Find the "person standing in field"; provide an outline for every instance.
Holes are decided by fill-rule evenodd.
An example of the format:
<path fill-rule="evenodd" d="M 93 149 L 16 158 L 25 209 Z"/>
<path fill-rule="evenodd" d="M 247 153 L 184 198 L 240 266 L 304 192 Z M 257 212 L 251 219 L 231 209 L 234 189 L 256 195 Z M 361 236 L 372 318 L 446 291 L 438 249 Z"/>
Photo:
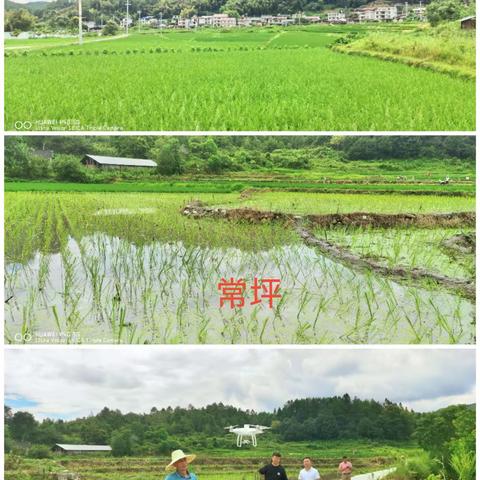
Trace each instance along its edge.
<path fill-rule="evenodd" d="M 280 465 L 281 461 L 281 454 L 277 452 L 272 454 L 271 463 L 260 468 L 258 472 L 263 475 L 265 480 L 288 480 L 288 478 L 285 469 Z"/>
<path fill-rule="evenodd" d="M 351 480 L 352 467 L 352 463 L 348 460 L 348 457 L 344 456 L 341 463 L 339 465 L 338 470 L 341 475 L 342 480 Z"/>
<path fill-rule="evenodd" d="M 312 461 L 310 457 L 305 457 L 303 460 L 303 467 L 304 467 L 300 472 L 298 478 L 298 480 L 320 480 L 320 475 L 318 471 L 313 466 Z"/>
<path fill-rule="evenodd" d="M 193 473 L 188 471 L 188 466 L 196 457 L 196 455 L 187 455 L 181 450 L 175 450 L 171 455 L 171 461 L 165 468 L 166 471 L 170 470 L 175 469 L 175 471 L 166 476 L 164 480 L 173 480 L 182 479 L 197 480 L 197 476 Z"/>

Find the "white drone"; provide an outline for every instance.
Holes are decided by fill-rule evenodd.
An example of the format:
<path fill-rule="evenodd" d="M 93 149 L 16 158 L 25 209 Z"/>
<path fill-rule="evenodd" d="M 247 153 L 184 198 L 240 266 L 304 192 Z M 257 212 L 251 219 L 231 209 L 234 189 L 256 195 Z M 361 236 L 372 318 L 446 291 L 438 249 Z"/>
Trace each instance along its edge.
<path fill-rule="evenodd" d="M 257 440 L 256 436 L 263 433 L 272 427 L 265 427 L 267 426 L 245 424 L 243 427 L 237 426 L 238 425 L 225 427 L 225 429 L 229 431 L 229 433 L 233 433 L 237 435 L 236 446 L 240 448 L 243 444 L 247 445 L 251 443 L 253 447 L 257 447 Z M 243 437 L 249 437 L 250 439 Z"/>

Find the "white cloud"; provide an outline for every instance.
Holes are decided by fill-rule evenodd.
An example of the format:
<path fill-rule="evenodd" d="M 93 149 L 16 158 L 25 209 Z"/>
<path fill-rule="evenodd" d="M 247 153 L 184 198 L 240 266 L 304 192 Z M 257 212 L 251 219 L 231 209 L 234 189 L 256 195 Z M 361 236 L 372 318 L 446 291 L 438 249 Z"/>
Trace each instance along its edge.
<path fill-rule="evenodd" d="M 288 400 L 310 396 L 350 395 L 382 401 L 387 398 L 419 411 L 433 410 L 454 403 L 473 403 L 475 399 L 475 355 L 473 349 L 322 349 L 196 348 L 180 347 L 172 348 L 163 346 L 146 348 L 76 349 L 40 349 L 36 348 L 6 349 L 6 395 L 35 402 L 34 406 L 24 408 L 40 418 L 51 416 L 75 417 L 95 413 L 105 406 L 126 411 L 146 412 L 152 407 L 179 406 L 203 406 L 216 401 L 248 409 L 269 410 L 281 406 Z"/>

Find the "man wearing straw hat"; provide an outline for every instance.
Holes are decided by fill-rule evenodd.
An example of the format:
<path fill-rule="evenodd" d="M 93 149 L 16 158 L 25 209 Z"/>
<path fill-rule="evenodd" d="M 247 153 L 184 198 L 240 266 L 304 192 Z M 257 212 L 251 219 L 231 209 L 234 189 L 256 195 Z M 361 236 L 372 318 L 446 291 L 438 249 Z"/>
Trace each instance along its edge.
<path fill-rule="evenodd" d="M 197 480 L 196 474 L 189 472 L 187 467 L 197 456 L 193 454 L 187 455 L 181 450 L 174 450 L 171 455 L 171 462 L 167 465 L 165 469 L 166 471 L 170 470 L 175 469 L 175 471 L 166 476 L 165 480 L 188 479 L 193 480 Z"/>

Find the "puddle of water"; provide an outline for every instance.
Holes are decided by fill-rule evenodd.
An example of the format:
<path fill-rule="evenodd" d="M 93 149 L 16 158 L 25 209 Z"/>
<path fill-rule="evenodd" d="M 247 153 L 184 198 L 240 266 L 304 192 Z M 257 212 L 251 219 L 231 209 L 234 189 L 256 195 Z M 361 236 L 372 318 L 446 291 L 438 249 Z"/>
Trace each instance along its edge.
<path fill-rule="evenodd" d="M 254 253 L 232 248 L 208 248 L 186 245 L 181 242 L 156 242 L 146 245 L 136 245 L 123 239 L 95 233 L 78 241 L 71 238 L 61 253 L 45 255 L 38 253 L 26 265 L 6 264 L 5 299 L 11 298 L 5 306 L 6 341 L 20 342 L 19 334 L 27 325 L 31 343 L 60 343 L 66 341 L 89 343 L 137 342 L 160 343 L 402 343 L 418 342 L 431 343 L 452 341 L 471 343 L 474 333 L 474 306 L 466 300 L 440 290 L 429 290 L 406 286 L 368 274 L 361 274 L 320 255 L 317 251 L 304 245 L 288 245 Z M 232 278 L 245 280 L 248 294 L 244 308 L 220 307 L 219 281 Z M 252 306 L 253 292 L 249 287 L 256 278 L 280 278 L 282 300 L 274 300 L 274 309 L 265 302 Z"/>
<path fill-rule="evenodd" d="M 157 209 L 155 208 L 118 208 L 114 209 L 102 209 L 95 212 L 94 216 L 102 216 L 123 215 L 151 214 L 156 213 Z"/>

